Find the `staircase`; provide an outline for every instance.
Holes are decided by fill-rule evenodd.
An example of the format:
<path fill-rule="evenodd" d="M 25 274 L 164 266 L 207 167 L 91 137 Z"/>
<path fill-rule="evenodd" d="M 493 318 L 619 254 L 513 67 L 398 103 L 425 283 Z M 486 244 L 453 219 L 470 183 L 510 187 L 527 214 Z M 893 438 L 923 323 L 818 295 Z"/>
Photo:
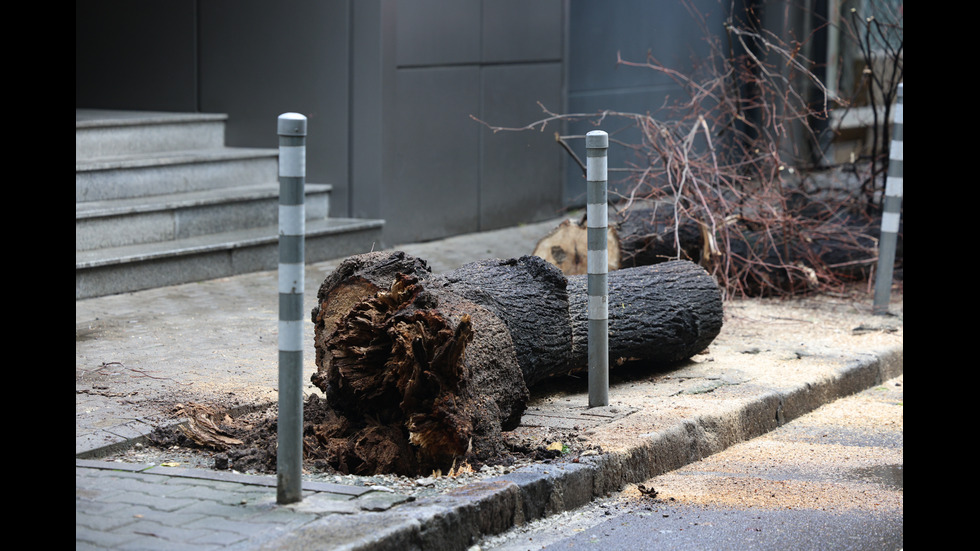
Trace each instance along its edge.
<path fill-rule="evenodd" d="M 229 148 L 224 145 L 225 115 L 91 110 L 76 110 L 76 300 L 278 268 L 278 149 Z M 316 262 L 381 248 L 382 220 L 328 218 L 330 185 L 306 183 L 306 262 Z"/>

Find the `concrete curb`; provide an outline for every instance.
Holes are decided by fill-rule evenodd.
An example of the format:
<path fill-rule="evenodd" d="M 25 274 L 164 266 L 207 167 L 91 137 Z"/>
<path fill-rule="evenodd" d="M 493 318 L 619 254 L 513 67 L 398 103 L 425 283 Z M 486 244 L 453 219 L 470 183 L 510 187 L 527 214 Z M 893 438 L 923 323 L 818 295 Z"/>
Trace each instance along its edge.
<path fill-rule="evenodd" d="M 428 498 L 417 499 L 377 488 L 317 486 L 299 505 L 277 506 L 271 496 L 274 477 L 225 477 L 158 466 L 151 472 L 124 473 L 125 464 L 88 462 L 139 441 L 151 428 L 176 421 L 147 404 L 176 395 L 208 398 L 247 389 L 239 403 L 259 407 L 275 395 L 275 311 L 275 274 L 266 272 L 76 302 L 76 549 L 139 548 L 170 542 L 212 549 L 339 549 L 343 550 L 466 549 L 485 536 L 580 507 L 626 486 L 677 469 L 729 447 L 767 433 L 830 402 L 871 388 L 903 373 L 902 339 L 890 337 L 896 324 L 864 318 L 861 308 L 825 303 L 812 310 L 782 303 L 733 303 L 728 310 L 732 320 L 708 352 L 677 368 L 619 380 L 613 407 L 587 409 L 584 388 L 563 389 L 554 396 L 546 391 L 526 414 L 519 434 L 536 443 L 555 436 L 576 438 L 602 453 L 539 463 Z M 526 252 L 555 222 L 544 223 L 399 247 L 428 261 L 437 273 L 482 258 L 515 258 Z M 336 266 L 332 261 L 308 266 L 306 295 L 314 298 L 319 281 Z M 354 491 L 365 492 L 349 499 L 340 494 Z"/>
<path fill-rule="evenodd" d="M 497 534 L 530 521 L 577 508 L 624 487 L 676 469 L 736 444 L 759 436 L 837 399 L 857 393 L 903 374 L 903 350 L 896 348 L 855 356 L 824 381 L 803 383 L 787 390 L 762 393 L 739 406 L 716 414 L 699 415 L 664 430 L 650 433 L 625 450 L 584 458 L 578 463 L 537 464 L 504 476 L 475 483 L 440 496 L 401 505 L 384 513 L 363 513 L 344 517 L 340 524 L 336 518 L 324 518 L 282 537 L 249 548 L 266 550 L 327 548 L 351 551 L 359 550 L 466 549 L 485 536 Z"/>

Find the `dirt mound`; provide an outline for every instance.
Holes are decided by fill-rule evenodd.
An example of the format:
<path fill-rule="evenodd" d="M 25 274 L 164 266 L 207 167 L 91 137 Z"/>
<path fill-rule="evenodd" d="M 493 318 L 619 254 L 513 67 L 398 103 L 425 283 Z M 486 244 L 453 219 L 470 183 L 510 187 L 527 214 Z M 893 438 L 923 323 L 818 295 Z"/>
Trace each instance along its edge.
<path fill-rule="evenodd" d="M 177 404 L 173 415 L 188 419 L 180 425 L 156 428 L 148 437 L 149 445 L 161 450 L 178 450 L 186 454 L 196 454 L 209 457 L 214 469 L 261 474 L 275 474 L 277 467 L 277 406 L 236 416 L 219 407 L 202 404 Z M 478 470 L 485 466 L 512 466 L 518 464 L 556 460 L 562 457 L 573 461 L 581 453 L 596 453 L 601 450 L 589 450 L 577 440 L 575 430 L 560 434 L 551 434 L 547 439 L 535 441 L 515 433 L 506 439 L 507 453 L 480 464 L 460 464 L 453 469 Z M 335 463 L 317 443 L 315 435 L 318 426 L 333 415 L 325 400 L 313 394 L 304 404 L 304 472 L 345 475 L 360 474 L 351 469 L 334 468 Z M 424 476 L 443 473 L 420 473 L 413 475 Z"/>

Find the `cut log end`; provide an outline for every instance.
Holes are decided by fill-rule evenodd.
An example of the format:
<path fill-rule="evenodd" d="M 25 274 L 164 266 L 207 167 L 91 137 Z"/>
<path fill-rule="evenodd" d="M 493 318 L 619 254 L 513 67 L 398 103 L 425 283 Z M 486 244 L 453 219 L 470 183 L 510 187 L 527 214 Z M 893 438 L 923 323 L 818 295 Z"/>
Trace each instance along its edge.
<path fill-rule="evenodd" d="M 587 228 L 583 222 L 577 222 L 570 220 L 566 220 L 538 242 L 532 255 L 542 258 L 557 267 L 566 275 L 578 275 L 587 273 L 587 255 L 588 249 Z M 607 250 L 609 266 L 609 270 L 619 269 L 621 254 L 618 236 L 615 227 L 610 227 L 607 236 Z"/>

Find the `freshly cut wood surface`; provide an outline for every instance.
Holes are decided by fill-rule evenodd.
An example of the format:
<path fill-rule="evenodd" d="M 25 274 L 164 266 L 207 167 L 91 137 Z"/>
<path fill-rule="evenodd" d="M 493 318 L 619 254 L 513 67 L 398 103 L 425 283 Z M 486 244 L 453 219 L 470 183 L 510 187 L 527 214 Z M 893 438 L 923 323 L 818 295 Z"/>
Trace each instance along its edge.
<path fill-rule="evenodd" d="M 698 224 L 692 221 L 682 221 L 678 228 L 671 207 L 666 205 L 644 205 L 619 211 L 612 207 L 608 209 L 607 253 L 609 272 L 621 268 L 647 265 L 676 259 L 700 261 L 703 237 Z M 532 254 L 543 258 L 560 269 L 566 275 L 581 275 L 587 273 L 587 219 L 583 217 L 578 220 L 564 220 L 537 243 Z"/>
<path fill-rule="evenodd" d="M 587 228 L 583 220 L 578 222 L 569 219 L 563 221 L 553 230 L 538 242 L 533 252 L 534 255 L 542 258 L 559 268 L 566 275 L 578 275 L 587 273 Z M 612 227 L 607 234 L 607 251 L 609 262 L 608 270 L 617 270 L 620 266 L 620 248 L 616 229 Z"/>

